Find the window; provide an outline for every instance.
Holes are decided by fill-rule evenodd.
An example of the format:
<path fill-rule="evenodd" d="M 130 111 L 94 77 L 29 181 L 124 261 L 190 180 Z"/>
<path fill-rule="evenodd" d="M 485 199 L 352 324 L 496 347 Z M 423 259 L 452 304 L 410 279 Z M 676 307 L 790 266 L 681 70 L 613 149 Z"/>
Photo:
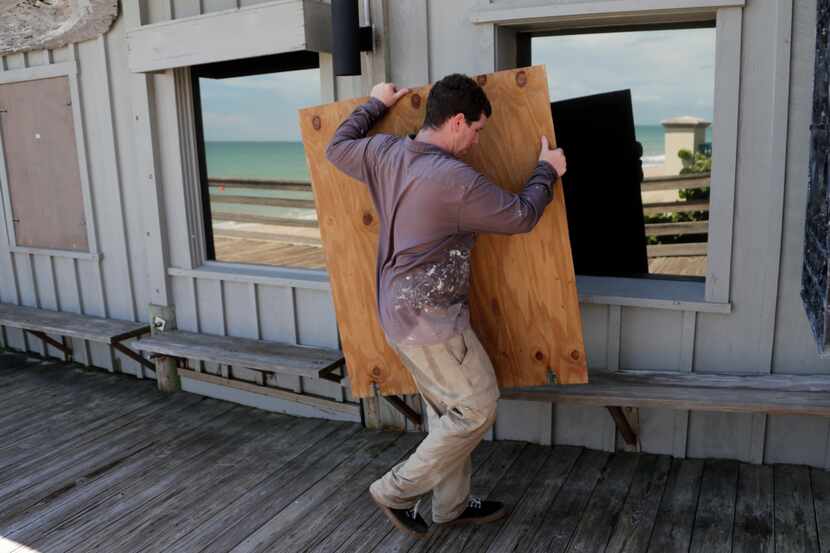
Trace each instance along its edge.
<path fill-rule="evenodd" d="M 202 180 L 202 202 L 204 210 L 206 258 L 213 261 L 310 269 L 325 269 L 325 263 L 306 159 L 300 136 L 297 108 L 321 103 L 318 54 L 311 52 L 299 52 L 231 62 L 223 62 L 195 67 L 191 69 Z"/>
<path fill-rule="evenodd" d="M 87 175 L 81 172 L 76 136 L 73 94 L 69 75 L 0 84 L 0 130 L 4 173 L 2 177 L 11 249 L 30 249 L 90 253 L 90 245 L 85 202 L 85 180 Z"/>
<path fill-rule="evenodd" d="M 566 196 L 576 272 L 581 275 L 702 279 L 707 275 L 709 214 L 709 190 L 712 161 L 712 124 L 714 116 L 716 28 L 714 19 L 685 26 L 630 27 L 607 30 L 569 31 L 565 34 L 536 33 L 529 35 L 530 63 L 546 65 L 557 137 L 569 158 L 569 174 L 565 176 Z M 629 146 L 632 134 L 643 150 Z"/>

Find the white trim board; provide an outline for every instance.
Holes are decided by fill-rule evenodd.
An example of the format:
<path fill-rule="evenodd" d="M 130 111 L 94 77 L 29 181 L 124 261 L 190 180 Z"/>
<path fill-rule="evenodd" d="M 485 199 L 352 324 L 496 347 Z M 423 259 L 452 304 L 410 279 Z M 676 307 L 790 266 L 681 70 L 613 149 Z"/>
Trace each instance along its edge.
<path fill-rule="evenodd" d="M 727 7 L 743 7 L 746 0 L 608 0 L 588 2 L 590 1 L 560 3 L 542 6 L 474 10 L 471 20 L 473 24 L 491 24 L 514 25 L 547 22 L 553 19 L 604 17 L 613 16 L 622 17 L 647 14 L 677 14 L 712 11 Z"/>
<path fill-rule="evenodd" d="M 146 72 L 302 50 L 327 51 L 331 49 L 330 6 L 316 0 L 287 0 L 278 2 L 272 2 L 146 25 L 128 31 L 129 65 L 132 72 Z"/>

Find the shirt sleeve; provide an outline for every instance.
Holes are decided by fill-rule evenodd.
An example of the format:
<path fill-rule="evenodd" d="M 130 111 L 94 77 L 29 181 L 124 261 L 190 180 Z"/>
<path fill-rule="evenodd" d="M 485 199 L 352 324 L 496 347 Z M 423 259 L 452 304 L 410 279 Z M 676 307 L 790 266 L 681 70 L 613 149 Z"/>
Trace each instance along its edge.
<path fill-rule="evenodd" d="M 371 166 L 377 159 L 391 136 L 378 134 L 369 138 L 365 137 L 373 125 L 384 115 L 388 108 L 383 102 L 371 97 L 369 101 L 357 107 L 340 125 L 326 151 L 326 158 L 341 171 L 354 178 L 368 184 L 371 171 Z"/>
<path fill-rule="evenodd" d="M 533 229 L 541 217 L 546 206 L 553 200 L 553 184 L 557 178 L 556 172 L 548 162 L 540 161 L 521 192 L 515 194 L 500 187 L 470 167 L 459 211 L 459 232 L 477 232 L 503 234 L 513 234 L 526 233 Z"/>

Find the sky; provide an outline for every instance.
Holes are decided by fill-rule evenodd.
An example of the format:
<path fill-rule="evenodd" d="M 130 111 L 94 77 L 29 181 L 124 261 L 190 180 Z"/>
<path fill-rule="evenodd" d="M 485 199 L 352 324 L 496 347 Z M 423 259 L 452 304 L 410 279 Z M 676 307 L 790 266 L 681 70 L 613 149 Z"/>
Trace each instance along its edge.
<path fill-rule="evenodd" d="M 542 37 L 532 38 L 531 55 L 533 64 L 546 64 L 551 101 L 623 89 L 631 89 L 634 106 L 634 118 L 637 125 L 658 124 L 665 119 L 678 116 L 689 115 L 703 118 L 711 122 L 713 114 L 715 28 L 681 30 L 628 32 Z"/>
<path fill-rule="evenodd" d="M 552 101 L 629 88 L 632 92 L 636 125 L 659 124 L 662 119 L 689 114 L 712 121 L 713 108 L 715 28 L 701 29 L 590 34 L 533 38 L 532 43 L 532 63 L 546 65 Z M 297 109 L 321 104 L 319 69 L 218 80 L 200 79 L 206 141 L 230 140 L 237 141 L 300 141 Z"/>

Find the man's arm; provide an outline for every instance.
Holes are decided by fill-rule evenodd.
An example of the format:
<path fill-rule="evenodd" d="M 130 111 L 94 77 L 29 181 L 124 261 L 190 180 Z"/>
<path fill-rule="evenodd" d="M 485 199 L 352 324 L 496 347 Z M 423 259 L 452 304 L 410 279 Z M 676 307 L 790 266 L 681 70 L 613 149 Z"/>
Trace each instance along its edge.
<path fill-rule="evenodd" d="M 470 232 L 487 232 L 503 234 L 514 234 L 528 232 L 537 224 L 543 213 L 545 208 L 553 200 L 553 186 L 558 177 L 565 174 L 567 167 L 566 158 L 561 148 L 550 149 L 547 138 L 542 135 L 539 162 L 520 194 L 511 193 L 497 186 L 468 166 L 470 174 L 465 181 L 465 190 L 459 213 L 459 230 Z"/>
<path fill-rule="evenodd" d="M 326 151 L 326 158 L 340 170 L 354 178 L 365 182 L 369 180 L 369 163 L 377 157 L 378 153 L 389 138 L 388 136 L 377 136 L 365 138 L 372 127 L 400 97 L 407 93 L 408 89 L 398 90 L 392 83 L 380 83 L 373 88 L 369 101 L 357 107 L 350 115 L 338 128 Z"/>
<path fill-rule="evenodd" d="M 463 232 L 479 232 L 503 234 L 515 234 L 528 232 L 533 229 L 541 217 L 546 206 L 553 200 L 553 184 L 558 176 L 551 163 L 540 160 L 522 191 L 518 195 L 505 190 L 493 183 L 486 177 L 469 168 L 476 175 L 466 186 L 459 214 L 459 230 Z"/>

